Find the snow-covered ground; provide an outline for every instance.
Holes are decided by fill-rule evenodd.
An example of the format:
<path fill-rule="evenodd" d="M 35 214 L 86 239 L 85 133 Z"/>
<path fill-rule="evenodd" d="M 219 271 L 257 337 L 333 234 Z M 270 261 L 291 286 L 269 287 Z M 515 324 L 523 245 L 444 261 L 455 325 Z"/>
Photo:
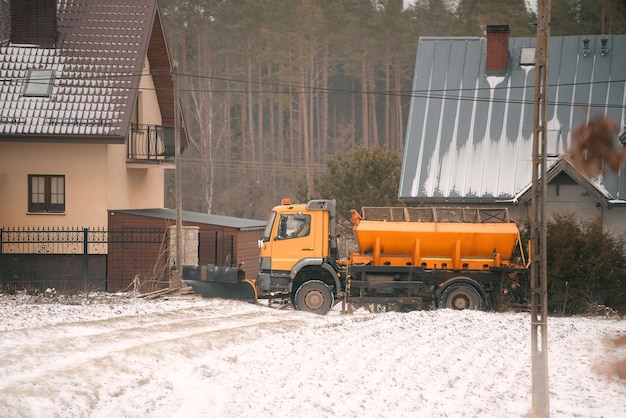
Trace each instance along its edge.
<path fill-rule="evenodd" d="M 187 297 L 147 300 L 125 295 L 98 294 L 71 298 L 34 298 L 24 294 L 0 295 L 0 412 L 1 417 L 457 417 L 525 417 L 531 412 L 530 316 L 526 313 L 493 313 L 445 310 L 404 313 L 370 313 L 362 309 L 351 315 L 340 315 L 339 306 L 328 315 L 322 316 L 232 301 Z M 596 372 L 626 355 L 626 348 L 614 349 L 607 341 L 626 334 L 626 321 L 615 318 L 550 318 L 548 322 L 550 417 L 626 417 L 626 381 Z"/>

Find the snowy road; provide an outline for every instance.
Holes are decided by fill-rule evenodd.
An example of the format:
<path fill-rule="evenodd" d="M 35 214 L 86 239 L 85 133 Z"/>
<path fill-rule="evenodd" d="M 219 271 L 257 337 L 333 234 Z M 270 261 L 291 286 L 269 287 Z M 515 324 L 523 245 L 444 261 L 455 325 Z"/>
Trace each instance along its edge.
<path fill-rule="evenodd" d="M 0 296 L 0 411 L 7 417 L 172 417 L 402 417 L 522 417 L 530 412 L 530 323 L 528 314 L 502 314 L 445 310 L 425 312 L 371 314 L 361 310 L 350 316 L 334 311 L 326 317 L 235 302 L 196 298 L 152 301 L 126 297 L 111 298 L 77 306 L 57 303 L 31 303 Z M 626 353 L 609 349 L 605 339 L 626 334 L 626 320 L 591 318 L 550 318 L 549 327 L 550 404 L 552 417 L 626 417 L 626 382 L 593 373 L 594 365 L 623 357 Z"/>

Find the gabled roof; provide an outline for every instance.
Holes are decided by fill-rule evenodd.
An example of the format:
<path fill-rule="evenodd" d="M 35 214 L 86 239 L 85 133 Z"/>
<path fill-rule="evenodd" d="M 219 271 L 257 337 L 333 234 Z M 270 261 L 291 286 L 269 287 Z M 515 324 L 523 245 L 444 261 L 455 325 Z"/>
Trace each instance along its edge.
<path fill-rule="evenodd" d="M 266 221 L 257 220 L 219 215 L 201 213 L 197 212 L 182 211 L 181 214 L 182 221 L 203 224 L 234 228 L 241 230 L 260 230 L 264 229 L 266 225 Z M 112 210 L 109 212 L 117 212 L 126 214 L 171 220 L 176 220 L 176 211 L 172 209 L 159 208 L 153 209 L 119 210 Z"/>
<path fill-rule="evenodd" d="M 520 65 L 523 50 L 534 58 L 534 52 L 523 48 L 535 48 L 537 38 L 509 38 L 509 63 L 505 75 L 487 77 L 485 69 L 486 39 L 481 37 L 453 38 L 422 37 L 419 42 L 398 198 L 407 202 L 450 202 L 467 203 L 516 202 L 530 186 L 532 173 L 532 155 L 535 70 L 533 65 Z M 622 129 L 626 124 L 626 35 L 551 37 L 549 46 L 548 133 L 548 168 L 556 164 L 570 140 L 570 132 L 591 116 L 604 115 L 612 117 Z M 612 174 L 586 182 L 608 201 L 626 203 L 626 173 Z M 615 147 L 621 146 L 616 136 Z"/>
<path fill-rule="evenodd" d="M 591 197 L 600 205 L 606 207 L 616 204 L 625 202 L 615 200 L 599 182 L 594 181 L 576 169 L 568 158 L 564 157 L 559 160 L 547 170 L 547 180 L 549 184 L 560 175 L 564 173 L 576 183 L 588 192 Z M 518 195 L 514 201 L 522 203 L 531 201 L 532 195 L 531 186 L 529 183 Z"/>
<path fill-rule="evenodd" d="M 173 86 L 171 81 L 169 60 L 156 0 L 57 0 L 56 35 L 53 48 L 30 44 L 15 44 L 8 41 L 9 23 L 3 18 L 0 33 L 5 40 L 0 47 L 0 140 L 39 141 L 123 142 L 128 132 L 146 55 L 150 60 L 150 67 L 157 89 L 164 125 L 173 126 L 174 111 L 173 102 Z M 48 97 L 26 97 L 22 94 L 31 69 L 53 69 L 52 87 Z M 7 12 L 6 1 L 2 11 Z"/>

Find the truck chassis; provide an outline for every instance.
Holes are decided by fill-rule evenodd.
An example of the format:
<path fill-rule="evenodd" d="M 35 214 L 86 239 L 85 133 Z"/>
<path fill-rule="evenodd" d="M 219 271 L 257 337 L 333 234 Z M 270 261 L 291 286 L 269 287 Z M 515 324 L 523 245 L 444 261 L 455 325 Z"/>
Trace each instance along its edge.
<path fill-rule="evenodd" d="M 454 271 L 442 269 L 427 269 L 415 266 L 380 266 L 362 265 L 360 266 L 350 266 L 346 286 L 345 299 L 348 304 L 392 304 L 411 305 L 415 308 L 424 309 L 440 308 L 463 309 L 477 309 L 500 310 L 522 305 L 528 290 L 528 279 L 527 269 L 519 268 L 494 268 L 483 271 Z M 511 293 L 511 287 L 514 281 L 520 284 L 520 288 Z"/>

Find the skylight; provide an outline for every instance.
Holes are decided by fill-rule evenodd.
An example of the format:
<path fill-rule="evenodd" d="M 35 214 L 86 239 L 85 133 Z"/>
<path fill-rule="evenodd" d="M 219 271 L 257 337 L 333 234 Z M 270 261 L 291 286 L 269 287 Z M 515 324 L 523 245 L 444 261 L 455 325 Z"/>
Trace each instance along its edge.
<path fill-rule="evenodd" d="M 23 92 L 23 96 L 36 97 L 49 97 L 52 88 L 52 84 L 54 77 L 54 70 L 50 69 L 31 69 L 29 71 Z"/>
<path fill-rule="evenodd" d="M 520 60 L 520 64 L 521 66 L 528 65 L 530 66 L 535 64 L 535 48 L 533 47 L 525 47 L 521 49 Z"/>

